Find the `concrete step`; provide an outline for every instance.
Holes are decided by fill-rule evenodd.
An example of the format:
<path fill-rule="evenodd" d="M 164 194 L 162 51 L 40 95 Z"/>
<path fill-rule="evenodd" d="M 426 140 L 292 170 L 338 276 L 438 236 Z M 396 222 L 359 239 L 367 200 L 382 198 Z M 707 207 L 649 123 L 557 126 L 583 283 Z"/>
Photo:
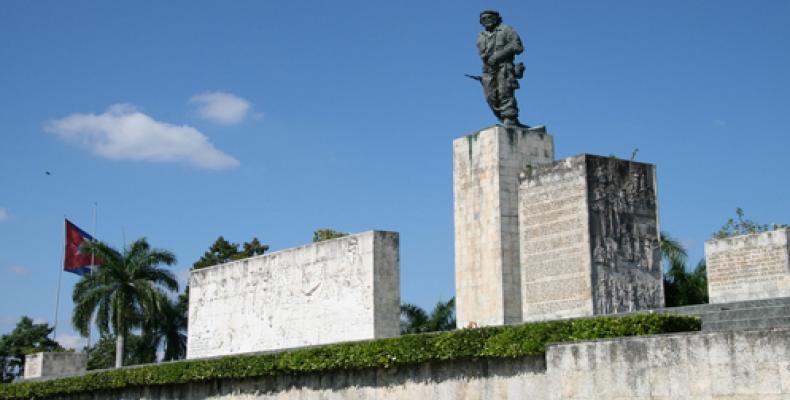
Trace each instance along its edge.
<path fill-rule="evenodd" d="M 713 322 L 735 320 L 758 319 L 781 317 L 790 317 L 790 306 L 770 306 L 768 307 L 763 307 L 749 308 L 730 310 L 724 310 L 717 312 L 708 312 L 700 315 L 704 322 Z"/>
<path fill-rule="evenodd" d="M 656 310 L 658 312 L 666 312 L 678 314 L 692 314 L 697 315 L 712 312 L 726 311 L 740 309 L 744 309 L 775 306 L 786 306 L 790 307 L 790 297 L 777 298 L 760 300 L 754 300 L 737 302 L 713 304 L 706 304 L 686 306 L 665 308 Z"/>
<path fill-rule="evenodd" d="M 735 320 L 712 322 L 703 321 L 703 331 L 719 331 L 728 330 L 751 329 L 758 329 L 775 328 L 790 327 L 790 317 L 778 317 L 774 318 L 751 319 L 743 320 Z"/>
<path fill-rule="evenodd" d="M 725 330 L 759 328 L 790 327 L 790 297 L 716 304 L 707 304 L 659 309 L 654 312 L 697 316 L 701 318 L 703 323 L 703 330 Z"/>

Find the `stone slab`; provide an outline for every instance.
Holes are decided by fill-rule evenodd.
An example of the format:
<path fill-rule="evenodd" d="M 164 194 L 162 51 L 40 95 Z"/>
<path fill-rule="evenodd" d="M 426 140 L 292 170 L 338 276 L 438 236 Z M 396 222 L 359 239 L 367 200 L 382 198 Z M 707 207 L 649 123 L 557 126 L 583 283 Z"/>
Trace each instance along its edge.
<path fill-rule="evenodd" d="M 471 323 L 479 326 L 517 323 L 521 321 L 521 303 L 519 269 L 518 223 L 518 202 L 517 198 L 518 174 L 525 166 L 551 162 L 555 159 L 553 139 L 550 135 L 530 132 L 525 129 L 506 128 L 496 125 L 457 139 L 453 143 L 453 165 L 456 305 L 458 327 L 464 327 Z"/>
<path fill-rule="evenodd" d="M 399 235 L 395 232 L 370 231 L 220 265 L 191 272 L 187 359 L 253 352 L 267 351 L 340 342 L 399 336 L 400 295 L 399 268 Z"/>
<path fill-rule="evenodd" d="M 83 373 L 87 371 L 87 354 L 74 352 L 40 352 L 26 355 L 24 373 L 24 379 L 54 377 L 72 375 Z"/>
<path fill-rule="evenodd" d="M 522 175 L 519 190 L 519 219 L 523 321 L 533 321 L 620 313 L 662 307 L 664 303 L 660 254 L 658 250 L 659 235 L 654 165 L 584 154 L 550 164 L 527 168 Z"/>
<path fill-rule="evenodd" d="M 705 243 L 705 255 L 707 268 L 709 299 L 709 303 L 722 303 L 738 301 L 764 299 L 790 296 L 790 230 L 786 228 L 757 234 L 737 236 L 731 238 L 710 240 Z"/>

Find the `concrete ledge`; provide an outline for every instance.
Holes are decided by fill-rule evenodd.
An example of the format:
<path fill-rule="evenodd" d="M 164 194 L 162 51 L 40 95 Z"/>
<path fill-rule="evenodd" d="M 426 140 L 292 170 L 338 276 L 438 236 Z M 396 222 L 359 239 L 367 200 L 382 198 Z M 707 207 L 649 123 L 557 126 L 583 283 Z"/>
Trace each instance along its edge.
<path fill-rule="evenodd" d="M 353 400 L 361 399 L 424 400 L 476 399 L 480 400 L 525 399 L 535 400 L 650 399 L 696 400 L 701 399 L 777 400 L 790 398 L 790 329 L 761 330 L 673 334 L 557 344 L 549 346 L 546 356 L 504 359 L 464 360 L 422 364 L 398 368 L 361 370 L 247 379 L 224 379 L 181 385 L 132 388 L 110 392 L 57 397 L 64 400 L 144 399 L 149 400 L 200 399 L 227 400 L 294 400 L 298 399 Z"/>

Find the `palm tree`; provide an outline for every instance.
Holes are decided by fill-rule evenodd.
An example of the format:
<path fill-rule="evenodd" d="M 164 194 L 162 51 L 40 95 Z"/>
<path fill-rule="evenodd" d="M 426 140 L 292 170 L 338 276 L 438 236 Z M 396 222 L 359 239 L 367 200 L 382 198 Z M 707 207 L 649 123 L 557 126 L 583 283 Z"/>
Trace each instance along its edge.
<path fill-rule="evenodd" d="M 433 310 L 429 314 L 420 307 L 410 303 L 405 303 L 401 305 L 401 333 L 404 334 L 418 333 L 453 330 L 456 324 L 455 313 L 455 301 L 454 297 L 446 302 L 439 301 Z"/>
<path fill-rule="evenodd" d="M 157 311 L 154 315 L 149 317 L 143 327 L 143 332 L 150 334 L 154 347 L 157 348 L 162 344 L 164 348 L 163 361 L 168 361 L 182 359 L 186 356 L 186 346 L 187 312 L 188 304 L 184 302 L 185 296 L 181 295 L 175 302 L 168 297 L 164 297 L 157 305 Z"/>
<path fill-rule="evenodd" d="M 706 264 L 703 258 L 692 272 L 688 272 L 686 266 L 687 256 L 686 249 L 675 239 L 665 232 L 661 232 L 661 241 L 660 245 L 662 258 L 668 264 L 664 278 L 664 286 L 666 306 L 671 307 L 695 304 L 708 303 Z"/>
<path fill-rule="evenodd" d="M 660 248 L 662 259 L 666 260 L 670 267 L 674 265 L 685 265 L 687 257 L 687 252 L 684 246 L 676 239 L 672 237 L 669 233 L 662 231 L 660 235 L 661 238 L 660 243 Z"/>
<path fill-rule="evenodd" d="M 162 309 L 162 304 L 168 301 L 166 290 L 178 291 L 178 284 L 176 278 L 170 271 L 159 267 L 160 264 L 171 265 L 177 261 L 175 255 L 169 251 L 151 248 L 144 237 L 132 243 L 121 252 L 100 241 L 84 242 L 79 251 L 94 254 L 102 261 L 95 271 L 84 276 L 76 285 L 72 295 L 75 306 L 72 316 L 72 323 L 81 335 L 87 336 L 92 317 L 96 314 L 96 323 L 102 335 L 114 334 L 116 339 L 115 367 L 121 367 L 123 363 L 124 341 L 132 329 L 141 327 Z"/>

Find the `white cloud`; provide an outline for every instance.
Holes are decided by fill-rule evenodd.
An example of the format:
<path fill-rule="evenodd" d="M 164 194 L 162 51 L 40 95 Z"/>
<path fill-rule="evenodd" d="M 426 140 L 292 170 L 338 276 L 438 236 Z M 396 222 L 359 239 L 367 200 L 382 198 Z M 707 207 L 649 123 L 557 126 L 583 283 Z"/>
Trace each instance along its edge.
<path fill-rule="evenodd" d="M 206 92 L 191 97 L 189 102 L 197 105 L 197 112 L 200 117 L 220 124 L 229 125 L 240 123 L 245 119 L 252 108 L 251 104 L 247 101 L 230 93 L 220 92 Z"/>
<path fill-rule="evenodd" d="M 0 222 L 5 221 L 9 218 L 9 216 L 8 211 L 4 208 L 0 207 Z"/>
<path fill-rule="evenodd" d="M 207 137 L 195 128 L 185 125 L 179 126 L 155 120 L 128 104 L 115 104 L 102 114 L 74 114 L 48 123 L 45 128 L 49 132 L 56 134 L 64 140 L 79 143 L 95 154 L 105 158 L 117 160 L 124 159 L 164 162 L 184 162 L 198 167 L 212 169 L 222 169 L 235 167 L 240 164 L 236 159 L 214 147 Z"/>
<path fill-rule="evenodd" d="M 6 269 L 7 271 L 17 275 L 24 275 L 30 272 L 29 268 L 22 266 L 17 265 L 7 266 Z"/>

